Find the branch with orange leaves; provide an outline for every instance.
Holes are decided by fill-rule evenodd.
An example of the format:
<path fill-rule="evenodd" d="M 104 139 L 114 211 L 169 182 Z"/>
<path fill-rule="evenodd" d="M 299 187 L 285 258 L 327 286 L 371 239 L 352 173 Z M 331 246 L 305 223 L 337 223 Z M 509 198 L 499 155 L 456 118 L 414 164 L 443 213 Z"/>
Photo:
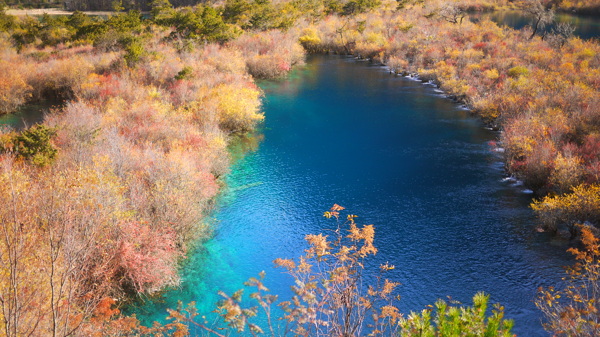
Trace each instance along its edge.
<path fill-rule="evenodd" d="M 600 336 L 600 239 L 594 235 L 592 227 L 578 225 L 581 230 L 581 239 L 584 249 L 571 248 L 567 250 L 576 256 L 577 263 L 567 269 L 566 286 L 558 290 L 552 286 L 547 289 L 540 288 L 540 293 L 535 305 L 544 313 L 547 321 L 544 325 L 545 329 L 555 336 L 583 337 L 592 336 Z"/>

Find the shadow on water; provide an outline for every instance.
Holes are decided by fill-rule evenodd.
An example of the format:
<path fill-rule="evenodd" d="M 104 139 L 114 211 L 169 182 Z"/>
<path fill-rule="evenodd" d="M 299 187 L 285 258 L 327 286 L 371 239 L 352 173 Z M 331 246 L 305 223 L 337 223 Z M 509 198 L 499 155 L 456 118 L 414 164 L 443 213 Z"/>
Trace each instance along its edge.
<path fill-rule="evenodd" d="M 515 333 L 522 336 L 546 336 L 540 322 L 541 316 L 533 302 L 538 287 L 558 284 L 563 274 L 562 266 L 571 263 L 566 244 L 534 230 L 534 219 L 528 205 L 532 198 L 521 187 L 506 181 L 500 155 L 492 151 L 488 143 L 498 137 L 497 133 L 484 129 L 479 120 L 429 86 L 389 74 L 386 69 L 348 58 L 331 56 L 310 58 L 306 67 L 297 70 L 288 78 L 259 84 L 265 92 L 264 107 L 266 118 L 261 145 L 235 163 L 226 179 L 227 186 L 211 219 L 215 227 L 215 238 L 191 254 L 181 271 L 183 281 L 180 288 L 165 293 L 161 298 L 130 309 L 147 323 L 166 317 L 166 308 L 176 306 L 178 299 L 185 303 L 196 301 L 201 312 L 209 317 L 221 289 L 229 293 L 242 287 L 242 282 L 263 270 L 267 272 L 266 285 L 283 300 L 290 298 L 291 279 L 273 266 L 272 261 L 278 257 L 296 257 L 306 248 L 303 239 L 306 234 L 319 233 L 336 225 L 321 216 L 335 202 L 359 216 L 358 223 L 375 224 L 378 253 L 371 266 L 387 262 L 397 267 L 387 276 L 402 283 L 400 308 L 405 313 L 418 310 L 447 296 L 467 304 L 478 290 L 490 293 L 492 302 L 500 302 L 506 309 L 506 316 L 516 320 Z"/>
<path fill-rule="evenodd" d="M 45 114 L 49 113 L 53 109 L 61 105 L 61 103 L 56 101 L 41 101 L 38 102 L 26 104 L 19 108 L 15 113 L 11 114 L 0 115 L 0 125 L 4 125 L 17 130 L 20 130 L 42 122 Z"/>

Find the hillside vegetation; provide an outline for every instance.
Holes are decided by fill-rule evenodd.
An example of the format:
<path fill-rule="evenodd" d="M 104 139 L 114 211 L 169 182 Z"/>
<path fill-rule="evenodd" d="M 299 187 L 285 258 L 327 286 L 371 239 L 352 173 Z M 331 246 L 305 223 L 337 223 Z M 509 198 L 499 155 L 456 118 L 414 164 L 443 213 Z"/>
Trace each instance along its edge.
<path fill-rule="evenodd" d="M 311 0 L 284 2 L 237 0 L 174 9 L 167 0 L 155 0 L 151 5 L 151 19 L 143 19 L 139 11 L 122 12 L 105 18 L 92 18 L 78 11 L 69 16 L 13 17 L 0 10 L 0 112 L 9 114 L 30 100 L 59 99 L 66 103 L 49 114 L 42 123 L 19 132 L 5 128 L 0 134 L 0 236 L 2 329 L 6 335 L 120 335 L 125 328 L 135 332 L 183 331 L 187 319 L 179 315 L 176 324 L 145 331 L 133 317 L 119 317 L 112 306 L 136 295 L 151 294 L 178 283 L 177 267 L 192 243 L 209 238 L 211 229 L 202 222 L 230 164 L 227 147 L 233 137 L 255 129 L 264 117 L 260 111 L 260 92 L 252 79 L 280 77 L 302 62 L 305 52 L 351 54 L 387 65 L 394 73 L 419 77 L 439 85 L 452 98 L 471 107 L 488 125 L 503 130 L 498 146 L 504 150 L 507 170 L 535 190 L 540 200 L 533 204 L 544 229 L 559 230 L 565 226 L 574 237 L 585 222 L 586 241 L 594 243 L 590 233 L 600 221 L 600 47 L 596 41 L 584 41 L 572 36 L 568 27 L 539 37 L 535 24 L 523 31 L 502 28 L 489 21 L 474 23 L 465 18 L 464 3 L 450 4 L 441 1 Z M 542 3 L 531 11 L 532 22 L 545 22 L 552 19 Z M 424 314 L 413 319 L 427 321 L 431 318 Z"/>

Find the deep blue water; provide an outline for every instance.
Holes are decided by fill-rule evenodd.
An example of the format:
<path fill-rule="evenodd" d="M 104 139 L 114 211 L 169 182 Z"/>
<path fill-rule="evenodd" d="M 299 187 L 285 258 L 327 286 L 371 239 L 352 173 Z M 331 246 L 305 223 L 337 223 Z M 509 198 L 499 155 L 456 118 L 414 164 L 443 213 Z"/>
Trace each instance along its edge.
<path fill-rule="evenodd" d="M 335 226 L 321 216 L 335 202 L 358 215 L 359 223 L 375 224 L 378 253 L 375 264 L 388 261 L 397 267 L 387 276 L 402 283 L 400 308 L 405 313 L 423 308 L 446 295 L 467 304 L 478 290 L 490 293 L 492 302 L 499 302 L 506 307 L 507 317 L 516 320 L 515 332 L 520 336 L 547 336 L 541 326 L 540 315 L 533 302 L 538 287 L 557 284 L 563 274 L 562 266 L 570 263 L 565 244 L 534 230 L 534 219 L 528 205 L 531 197 L 519 186 L 506 182 L 500 156 L 491 150 L 488 142 L 497 138 L 498 133 L 484 129 L 478 120 L 429 86 L 390 74 L 384 69 L 348 57 L 311 57 L 308 64 L 283 80 L 262 83 L 266 120 L 262 134 L 264 138 L 256 151 L 248 153 L 234 165 L 214 216 L 215 236 L 204 248 L 195 251 L 182 268 L 183 282 L 180 288 L 166 293 L 161 300 L 150 301 L 133 311 L 147 321 L 166 316 L 165 308 L 175 306 L 177 301 L 197 301 L 201 311 L 209 312 L 218 298 L 215 291 L 222 289 L 229 292 L 242 287 L 242 282 L 264 269 L 267 273 L 266 285 L 284 298 L 289 296 L 290 279 L 270 262 L 277 257 L 295 257 L 305 248 L 303 236 Z"/>
<path fill-rule="evenodd" d="M 600 19 L 596 17 L 590 16 L 573 15 L 565 13 L 555 13 L 555 23 L 569 23 L 575 27 L 574 35 L 583 39 L 600 38 Z M 474 13 L 470 14 L 471 18 L 478 20 L 485 18 L 488 18 L 499 25 L 504 25 L 516 29 L 521 29 L 531 24 L 531 18 L 525 13 L 522 11 L 509 10 L 511 11 L 498 11 L 483 13 Z M 549 32 L 550 32 L 555 25 L 549 25 L 544 29 Z"/>

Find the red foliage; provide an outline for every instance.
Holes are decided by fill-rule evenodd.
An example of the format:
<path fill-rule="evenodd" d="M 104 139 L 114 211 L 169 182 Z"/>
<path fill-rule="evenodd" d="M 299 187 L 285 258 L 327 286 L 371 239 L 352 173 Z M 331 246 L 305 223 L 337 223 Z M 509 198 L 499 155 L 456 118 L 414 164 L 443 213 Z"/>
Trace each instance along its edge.
<path fill-rule="evenodd" d="M 132 286 L 138 293 L 150 290 L 156 290 L 161 288 L 177 279 L 177 260 L 182 257 L 182 253 L 176 249 L 175 241 L 176 235 L 169 228 L 153 228 L 149 225 L 132 222 L 121 224 L 121 231 L 119 247 L 115 257 L 118 261 L 119 271 L 124 277 L 121 281 L 126 286 Z"/>
<path fill-rule="evenodd" d="M 110 75 L 102 76 L 100 78 L 99 92 L 98 94 L 100 99 L 105 100 L 109 98 L 109 97 L 113 97 L 119 93 L 118 82 L 112 74 L 108 74 Z"/>
<path fill-rule="evenodd" d="M 583 145 L 579 149 L 578 155 L 582 157 L 586 162 L 592 162 L 600 160 L 599 153 L 600 155 L 600 134 L 589 134 L 585 139 Z"/>
<path fill-rule="evenodd" d="M 487 45 L 487 43 L 485 42 L 479 42 L 473 45 L 473 49 L 479 50 L 483 50 Z"/>

